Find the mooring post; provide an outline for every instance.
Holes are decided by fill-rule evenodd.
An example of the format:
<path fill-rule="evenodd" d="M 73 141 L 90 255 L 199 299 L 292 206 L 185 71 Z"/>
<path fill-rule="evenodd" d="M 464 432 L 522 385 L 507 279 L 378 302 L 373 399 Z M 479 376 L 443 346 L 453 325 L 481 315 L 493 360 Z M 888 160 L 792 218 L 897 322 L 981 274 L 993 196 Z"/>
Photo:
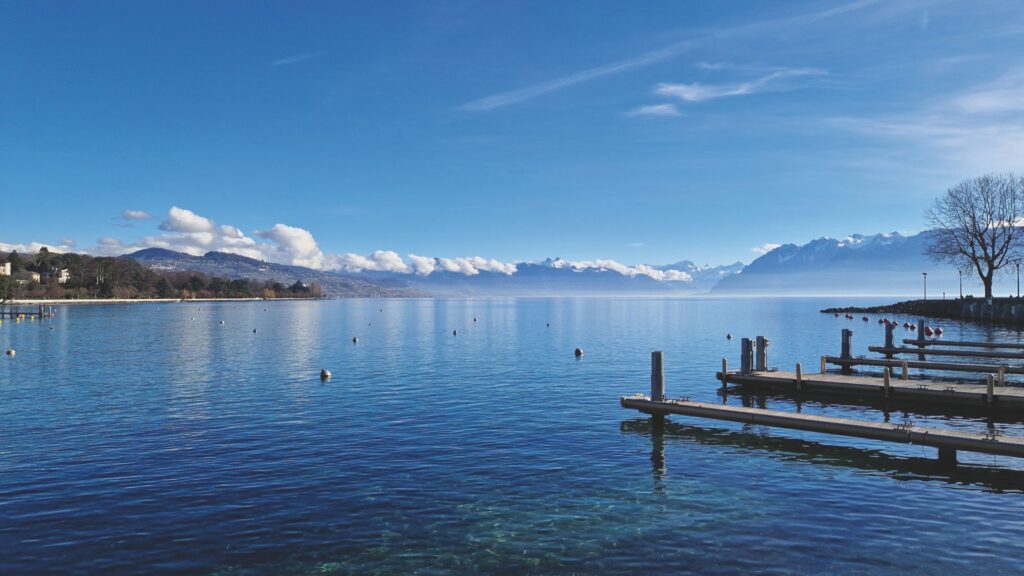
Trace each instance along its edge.
<path fill-rule="evenodd" d="M 852 330 L 843 328 L 842 333 L 842 338 L 841 357 L 845 360 L 852 360 L 852 337 L 853 333 Z M 844 363 L 841 368 L 841 372 L 847 374 L 853 372 L 849 363 Z"/>
<path fill-rule="evenodd" d="M 986 396 L 987 405 L 991 407 L 994 402 L 994 375 L 988 374 L 986 380 L 986 385 L 987 389 Z"/>
<path fill-rule="evenodd" d="M 938 450 L 938 459 L 940 464 L 950 466 L 957 466 L 957 456 L 956 449 L 947 447 L 940 447 Z"/>
<path fill-rule="evenodd" d="M 769 340 L 763 336 L 756 336 L 756 352 L 755 371 L 768 371 L 767 362 L 767 349 L 769 342 Z"/>
<path fill-rule="evenodd" d="M 723 358 L 722 361 L 722 372 L 721 370 L 722 375 L 721 379 L 722 385 L 721 387 L 724 392 L 727 387 L 728 367 L 728 363 L 727 358 Z"/>
<path fill-rule="evenodd" d="M 904 380 L 909 380 L 909 368 L 908 363 L 907 361 L 903 361 L 901 366 L 902 370 L 902 374 L 901 379 Z"/>
<path fill-rule="evenodd" d="M 751 373 L 753 366 L 753 342 L 748 338 L 743 338 L 741 341 L 741 373 L 746 374 Z"/>
<path fill-rule="evenodd" d="M 891 386 L 890 382 L 891 376 L 889 367 L 885 367 L 883 370 L 884 394 L 884 398 L 889 398 L 891 394 Z"/>
<path fill-rule="evenodd" d="M 889 349 L 893 349 L 895 347 L 894 342 L 894 324 L 887 321 L 885 324 L 885 348 Z M 887 359 L 892 359 L 894 355 L 890 352 L 887 352 L 885 355 Z"/>
<path fill-rule="evenodd" d="M 998 385 L 1000 386 L 1004 386 L 1005 384 L 1005 376 L 1006 368 L 1004 367 L 999 367 L 998 372 Z"/>
<path fill-rule="evenodd" d="M 795 368 L 795 375 L 796 391 L 800 392 L 802 388 L 802 368 L 800 363 L 798 361 Z"/>
<path fill-rule="evenodd" d="M 651 352 L 651 401 L 663 401 L 665 398 L 665 390 L 663 364 L 663 352 L 659 351 Z"/>
<path fill-rule="evenodd" d="M 826 360 L 825 356 L 821 356 L 820 361 L 820 373 L 825 375 L 826 371 Z"/>

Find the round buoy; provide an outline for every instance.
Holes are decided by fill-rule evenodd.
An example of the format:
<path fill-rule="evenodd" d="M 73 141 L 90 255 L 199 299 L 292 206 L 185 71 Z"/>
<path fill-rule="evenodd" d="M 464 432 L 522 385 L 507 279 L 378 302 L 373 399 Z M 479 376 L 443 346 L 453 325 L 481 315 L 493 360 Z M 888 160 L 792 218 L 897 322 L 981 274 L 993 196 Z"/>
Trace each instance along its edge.
<path fill-rule="evenodd" d="M 732 338 L 731 332 L 726 335 L 727 340 L 731 340 Z"/>
<path fill-rule="evenodd" d="M 352 339 L 352 343 L 356 343 L 358 342 L 358 338 L 357 337 L 353 337 Z"/>
<path fill-rule="evenodd" d="M 254 328 L 252 332 L 255 334 L 256 332 L 257 334 L 257 329 Z"/>
<path fill-rule="evenodd" d="M 49 330 L 53 330 L 55 329 L 53 325 L 50 325 L 49 328 Z"/>
<path fill-rule="evenodd" d="M 548 323 L 547 322 L 546 327 L 550 327 L 550 323 Z"/>
<path fill-rule="evenodd" d="M 453 336 L 457 336 L 457 330 L 453 330 L 452 334 Z"/>
<path fill-rule="evenodd" d="M 370 322 L 369 321 L 368 326 L 372 326 L 372 322 Z"/>
<path fill-rule="evenodd" d="M 16 355 L 16 350 L 14 349 L 9 349 L 7 350 L 6 351 L 6 355 L 12 357 Z"/>
<path fill-rule="evenodd" d="M 225 324 L 225 321 L 221 320 L 219 323 L 222 325 Z"/>
<path fill-rule="evenodd" d="M 332 375 L 330 371 L 326 369 L 321 369 L 320 374 L 320 378 L 322 381 L 330 379 Z"/>
<path fill-rule="evenodd" d="M 477 318 L 475 316 L 473 319 L 473 322 L 477 322 Z"/>
<path fill-rule="evenodd" d="M 941 328 L 937 327 L 934 331 L 935 335 L 942 335 L 943 331 Z"/>
<path fill-rule="evenodd" d="M 838 318 L 840 316 L 838 315 L 840 314 L 836 313 L 835 312 L 834 317 Z"/>
<path fill-rule="evenodd" d="M 584 352 L 582 348 L 576 348 L 574 352 L 575 356 L 578 357 L 582 357 Z"/>

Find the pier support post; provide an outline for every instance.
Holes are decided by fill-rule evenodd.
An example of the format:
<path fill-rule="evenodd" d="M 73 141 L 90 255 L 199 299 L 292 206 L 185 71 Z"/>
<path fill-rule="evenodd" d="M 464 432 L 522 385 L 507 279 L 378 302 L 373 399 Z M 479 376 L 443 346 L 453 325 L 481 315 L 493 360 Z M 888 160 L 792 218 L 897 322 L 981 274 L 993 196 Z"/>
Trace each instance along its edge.
<path fill-rule="evenodd" d="M 994 402 L 994 379 L 993 375 L 989 374 L 986 379 L 986 401 L 988 406 L 991 407 Z"/>
<path fill-rule="evenodd" d="M 826 360 L 825 356 L 821 356 L 820 361 L 820 372 L 821 374 L 825 374 L 827 370 L 826 364 Z"/>
<path fill-rule="evenodd" d="M 849 329 L 842 329 L 842 339 L 841 356 L 844 360 L 848 360 L 852 359 L 852 338 L 853 332 Z M 841 373 L 848 374 L 852 372 L 852 367 L 848 364 L 843 364 L 841 368 Z"/>
<path fill-rule="evenodd" d="M 938 459 L 939 463 L 945 466 L 957 466 L 957 453 L 955 448 L 941 447 L 938 450 Z"/>
<path fill-rule="evenodd" d="M 905 381 L 909 379 L 909 367 L 907 361 L 903 361 L 901 366 L 902 372 L 901 379 Z"/>
<path fill-rule="evenodd" d="M 741 341 L 741 361 L 740 365 L 741 373 L 746 374 L 751 372 L 753 368 L 753 342 L 748 338 L 743 338 Z"/>
<path fill-rule="evenodd" d="M 889 367 L 885 367 L 883 370 L 884 394 L 884 398 L 890 398 L 891 394 L 891 384 L 890 382 L 891 376 Z"/>
<path fill-rule="evenodd" d="M 796 391 L 799 392 L 802 390 L 802 368 L 800 363 L 798 362 L 795 367 L 795 377 Z"/>
<path fill-rule="evenodd" d="M 998 372 L 998 385 L 1000 386 L 1004 386 L 1005 384 L 1005 376 L 1006 368 L 1004 367 L 999 367 Z"/>
<path fill-rule="evenodd" d="M 885 348 L 891 349 L 895 348 L 894 339 L 894 324 L 887 321 L 885 324 Z M 887 352 L 885 356 L 888 359 L 892 359 L 894 355 L 890 352 Z"/>
<path fill-rule="evenodd" d="M 727 389 L 728 369 L 728 363 L 727 358 L 722 358 L 722 367 L 721 371 L 722 375 L 721 380 L 722 384 L 721 389 L 724 393 Z"/>
<path fill-rule="evenodd" d="M 665 390 L 663 364 L 663 352 L 659 351 L 651 352 L 651 401 L 663 401 L 665 398 Z"/>
<path fill-rule="evenodd" d="M 768 339 L 763 336 L 756 336 L 756 352 L 755 371 L 768 371 L 767 360 L 767 348 L 769 343 Z"/>

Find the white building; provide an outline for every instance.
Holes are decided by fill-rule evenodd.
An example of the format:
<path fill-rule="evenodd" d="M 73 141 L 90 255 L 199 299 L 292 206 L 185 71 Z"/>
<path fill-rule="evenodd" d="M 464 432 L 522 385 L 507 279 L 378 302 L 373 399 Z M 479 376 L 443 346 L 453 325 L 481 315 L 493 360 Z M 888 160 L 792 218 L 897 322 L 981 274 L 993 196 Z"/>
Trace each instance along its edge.
<path fill-rule="evenodd" d="M 11 263 L 9 262 L 5 262 L 0 265 L 0 276 L 10 276 L 12 272 Z"/>

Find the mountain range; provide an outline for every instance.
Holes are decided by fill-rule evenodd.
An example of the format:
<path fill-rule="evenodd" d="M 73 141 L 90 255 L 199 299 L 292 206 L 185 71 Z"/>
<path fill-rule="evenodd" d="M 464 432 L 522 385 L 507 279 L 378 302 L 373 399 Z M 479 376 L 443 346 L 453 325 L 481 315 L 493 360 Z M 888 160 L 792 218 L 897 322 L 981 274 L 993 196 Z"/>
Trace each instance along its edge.
<path fill-rule="evenodd" d="M 856 234 L 842 239 L 820 238 L 802 245 L 786 244 L 777 247 L 744 266 L 741 262 L 719 266 L 702 266 L 686 259 L 672 264 L 628 267 L 609 261 L 577 262 L 560 259 L 516 263 L 515 273 L 480 271 L 469 275 L 440 268 L 427 275 L 383 271 L 334 272 L 266 262 L 219 251 L 196 256 L 154 247 L 126 255 L 151 267 L 175 271 L 192 270 L 229 278 L 277 279 L 286 282 L 318 282 L 328 296 L 526 296 L 582 294 L 745 295 L 918 295 L 923 290 L 923 272 L 927 272 L 932 294 L 957 290 L 958 275 L 953 268 L 931 262 L 923 253 L 930 237 L 928 232 L 907 236 L 894 232 L 867 236 Z"/>

